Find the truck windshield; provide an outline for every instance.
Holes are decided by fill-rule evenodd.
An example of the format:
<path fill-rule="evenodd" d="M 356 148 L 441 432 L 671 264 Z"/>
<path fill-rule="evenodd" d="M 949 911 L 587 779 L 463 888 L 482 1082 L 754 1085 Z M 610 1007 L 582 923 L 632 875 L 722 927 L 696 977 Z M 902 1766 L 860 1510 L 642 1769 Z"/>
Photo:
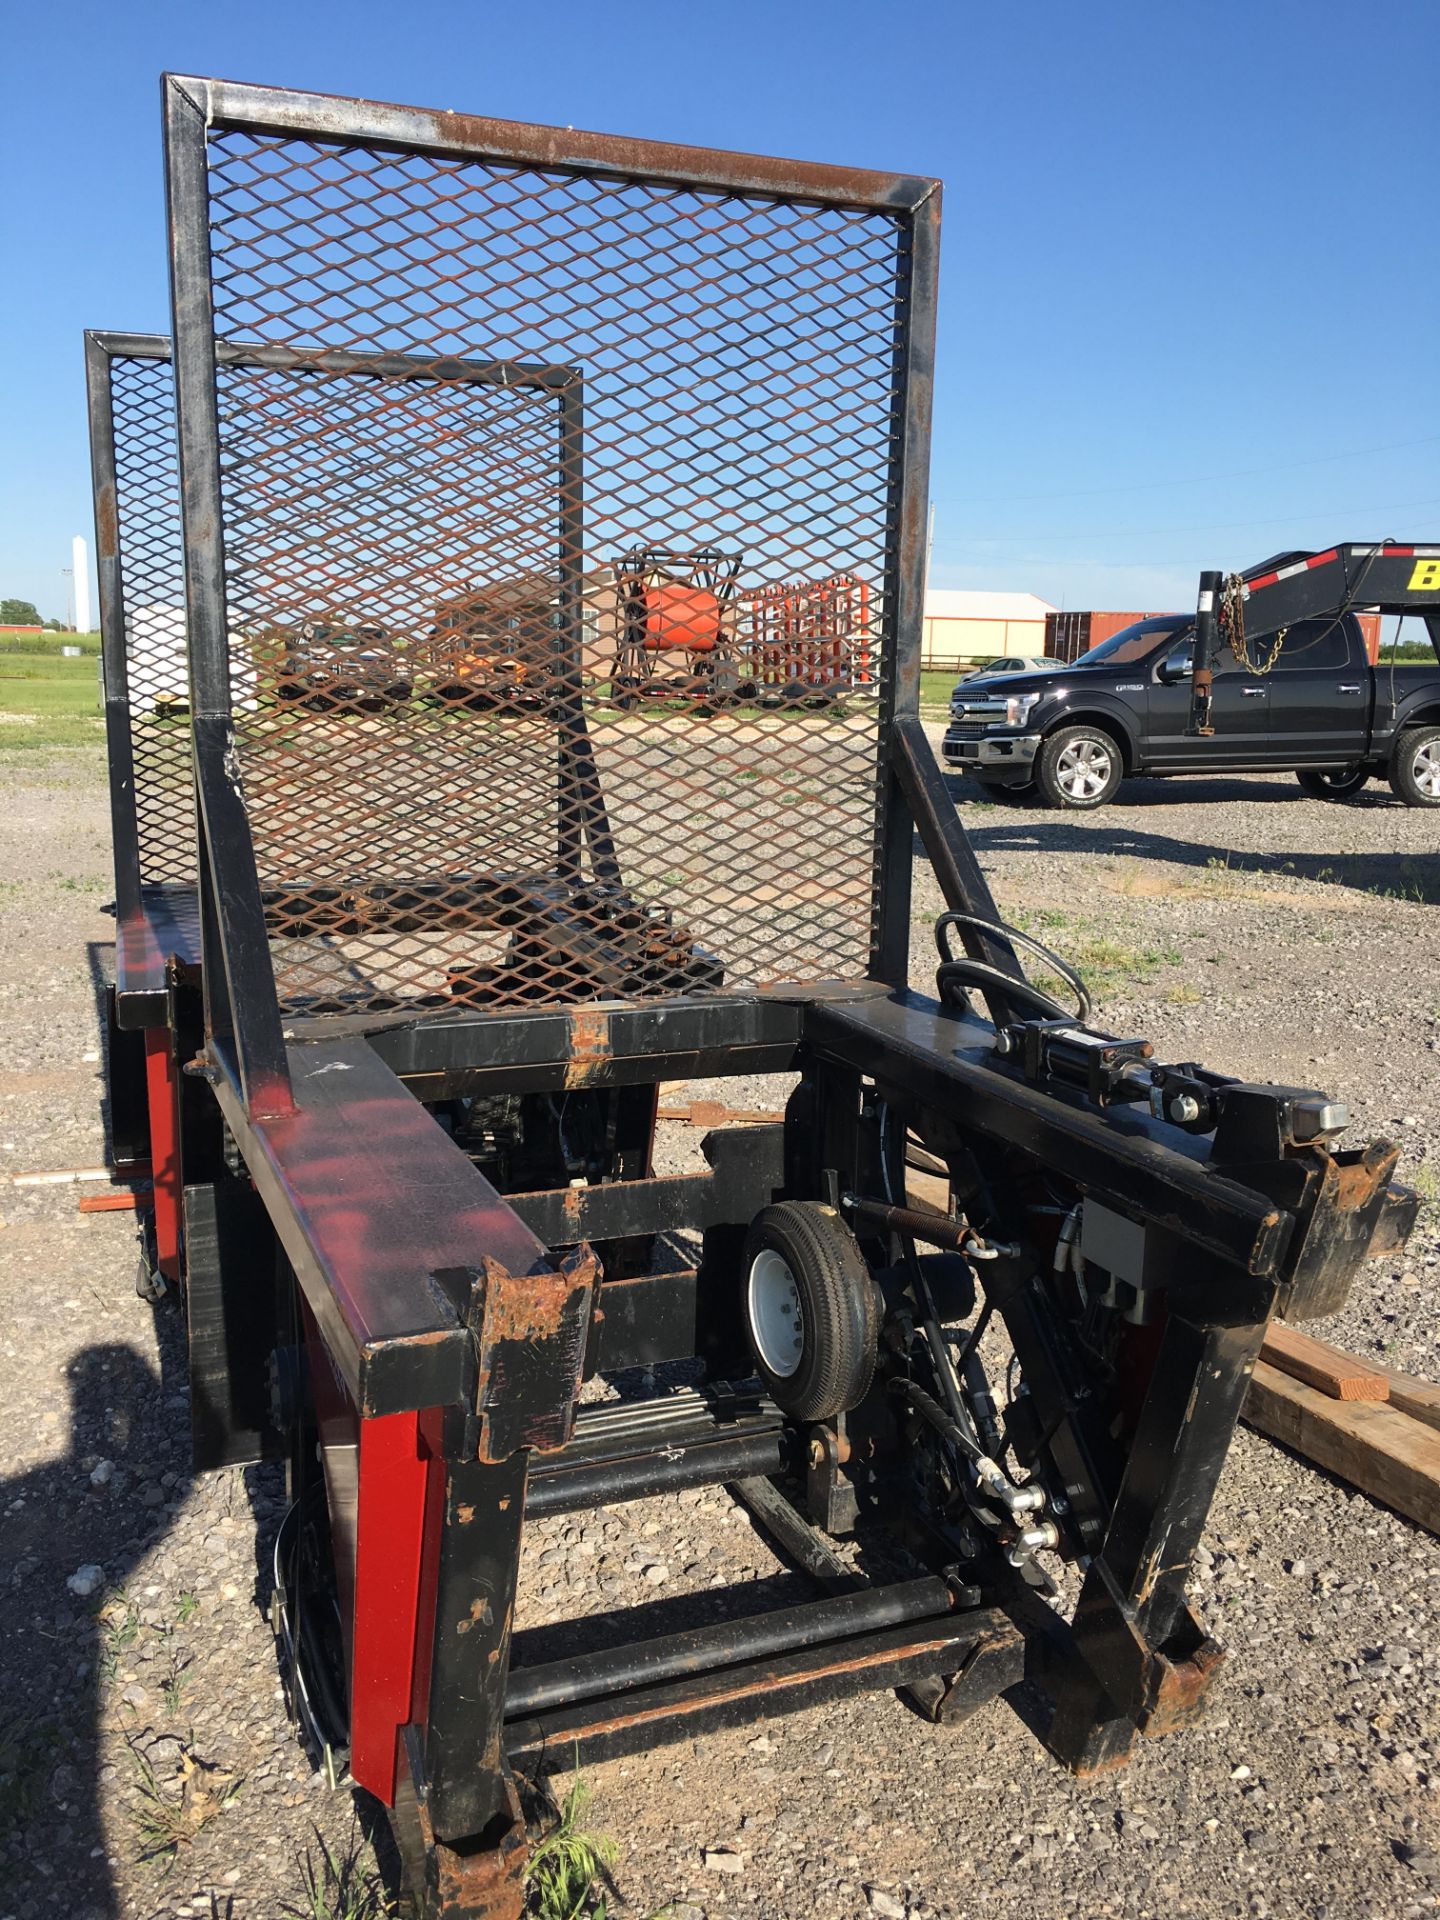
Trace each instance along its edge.
<path fill-rule="evenodd" d="M 1188 632 L 1193 623 L 1186 617 L 1177 616 L 1140 622 L 1123 629 L 1090 649 L 1072 664 L 1087 666 L 1099 664 L 1122 665 L 1144 658 Z"/>

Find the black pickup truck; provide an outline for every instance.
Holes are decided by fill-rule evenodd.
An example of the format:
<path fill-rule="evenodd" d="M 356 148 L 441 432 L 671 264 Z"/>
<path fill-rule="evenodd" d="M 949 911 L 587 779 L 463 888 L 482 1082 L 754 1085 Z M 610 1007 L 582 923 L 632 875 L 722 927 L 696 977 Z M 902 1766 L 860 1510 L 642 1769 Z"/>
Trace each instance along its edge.
<path fill-rule="evenodd" d="M 1361 628 L 1351 613 L 1291 625 L 1266 672 L 1248 670 L 1230 653 L 1215 666 L 1211 735 L 1189 732 L 1195 615 L 1175 614 L 1140 621 L 1102 642 L 1072 664 L 1051 674 L 997 675 L 955 689 L 942 751 L 948 766 L 972 774 L 990 796 L 1015 797 L 1035 791 L 1055 808 L 1091 809 L 1109 801 L 1123 777 L 1292 770 L 1307 794 L 1341 800 L 1358 791 L 1372 775 L 1385 775 L 1400 798 L 1412 806 L 1440 806 L 1440 660 L 1370 665 Z"/>

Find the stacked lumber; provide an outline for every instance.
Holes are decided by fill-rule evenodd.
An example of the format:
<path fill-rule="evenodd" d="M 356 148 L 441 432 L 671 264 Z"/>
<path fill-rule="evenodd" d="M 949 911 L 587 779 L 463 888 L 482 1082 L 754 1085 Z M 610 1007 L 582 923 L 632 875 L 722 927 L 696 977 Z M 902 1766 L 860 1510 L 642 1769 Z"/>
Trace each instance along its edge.
<path fill-rule="evenodd" d="M 1289 1327 L 1274 1325 L 1269 1330 L 1242 1410 L 1245 1422 L 1433 1532 L 1440 1533 L 1440 1386 L 1364 1361 Z"/>
<path fill-rule="evenodd" d="M 657 1119 L 711 1129 L 727 1125 L 750 1124 L 774 1124 L 784 1121 L 783 1111 L 742 1109 L 730 1107 L 721 1102 L 709 1100 L 695 1100 L 685 1104 L 661 1104 L 657 1110 Z"/>

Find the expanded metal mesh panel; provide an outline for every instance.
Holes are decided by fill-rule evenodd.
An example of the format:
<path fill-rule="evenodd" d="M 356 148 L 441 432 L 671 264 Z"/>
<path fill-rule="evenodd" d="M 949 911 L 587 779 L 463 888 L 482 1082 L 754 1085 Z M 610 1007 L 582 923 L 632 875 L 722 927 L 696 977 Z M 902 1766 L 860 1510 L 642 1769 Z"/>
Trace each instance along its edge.
<path fill-rule="evenodd" d="M 114 436 L 119 569 L 124 609 L 124 646 L 140 874 L 142 884 L 194 884 L 196 843 L 188 710 L 185 604 L 173 374 L 169 359 L 118 355 L 109 360 Z"/>
<path fill-rule="evenodd" d="M 207 143 L 216 336 L 272 349 L 271 367 L 221 366 L 219 402 L 233 707 L 281 1001 L 289 1008 L 547 1002 L 861 976 L 870 953 L 879 711 L 895 444 L 900 219 L 893 215 L 220 129 Z"/>

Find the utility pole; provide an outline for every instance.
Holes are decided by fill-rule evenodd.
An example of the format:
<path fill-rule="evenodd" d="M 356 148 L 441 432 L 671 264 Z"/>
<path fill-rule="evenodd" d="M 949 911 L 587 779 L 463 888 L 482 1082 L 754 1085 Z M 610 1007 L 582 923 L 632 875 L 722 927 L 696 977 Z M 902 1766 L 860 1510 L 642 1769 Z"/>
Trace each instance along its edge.
<path fill-rule="evenodd" d="M 89 632 L 91 628 L 91 607 L 87 544 L 83 536 L 77 534 L 72 540 L 72 567 L 74 602 L 74 622 L 77 632 Z"/>

